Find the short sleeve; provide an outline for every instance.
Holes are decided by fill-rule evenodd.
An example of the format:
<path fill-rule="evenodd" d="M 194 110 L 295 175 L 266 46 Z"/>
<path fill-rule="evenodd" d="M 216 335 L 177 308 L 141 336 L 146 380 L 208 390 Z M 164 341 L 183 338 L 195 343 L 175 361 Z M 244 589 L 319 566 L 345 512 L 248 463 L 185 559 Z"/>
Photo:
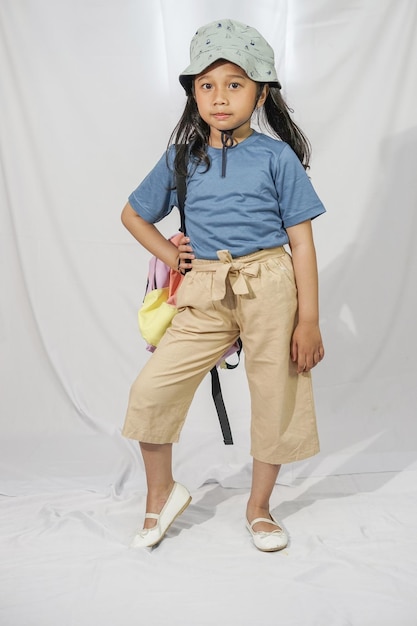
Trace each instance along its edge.
<path fill-rule="evenodd" d="M 320 200 L 311 183 L 303 166 L 294 152 L 287 144 L 278 156 L 276 161 L 275 184 L 278 197 L 279 208 L 283 225 L 285 229 L 307 220 L 312 219 L 325 212 L 325 208 Z"/>
<path fill-rule="evenodd" d="M 136 213 L 149 223 L 155 223 L 160 221 L 170 213 L 173 207 L 177 205 L 177 196 L 175 188 L 174 190 L 173 155 L 174 147 L 170 147 L 168 153 L 164 153 L 158 162 L 136 189 L 129 195 L 129 202 Z"/>

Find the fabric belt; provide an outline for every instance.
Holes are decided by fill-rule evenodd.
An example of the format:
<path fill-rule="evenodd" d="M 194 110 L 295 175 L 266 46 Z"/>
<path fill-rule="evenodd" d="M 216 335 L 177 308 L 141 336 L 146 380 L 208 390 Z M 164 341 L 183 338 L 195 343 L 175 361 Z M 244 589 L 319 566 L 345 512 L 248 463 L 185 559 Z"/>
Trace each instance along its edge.
<path fill-rule="evenodd" d="M 275 256 L 281 256 L 286 253 L 283 247 L 278 247 L 272 249 L 262 250 L 243 257 L 233 258 L 228 250 L 221 250 L 217 251 L 218 261 L 210 261 L 198 259 L 193 261 L 193 271 L 202 272 L 214 272 L 215 274 L 212 286 L 212 301 L 222 300 L 226 294 L 226 281 L 229 276 L 232 291 L 237 295 L 250 294 L 247 282 L 246 277 L 258 277 L 260 268 L 260 262 Z"/>

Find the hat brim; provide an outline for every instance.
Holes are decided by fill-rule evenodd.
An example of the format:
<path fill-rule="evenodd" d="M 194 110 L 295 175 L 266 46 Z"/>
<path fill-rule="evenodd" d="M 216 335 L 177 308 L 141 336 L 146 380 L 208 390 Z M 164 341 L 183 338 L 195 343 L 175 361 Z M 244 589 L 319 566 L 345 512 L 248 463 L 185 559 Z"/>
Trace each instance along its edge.
<path fill-rule="evenodd" d="M 272 65 L 271 69 L 259 72 L 257 68 L 259 65 L 259 60 L 247 53 L 243 53 L 237 54 L 236 50 L 228 50 L 223 48 L 217 52 L 213 50 L 200 54 L 198 59 L 194 59 L 192 63 L 179 75 L 179 81 L 187 93 L 191 93 L 192 79 L 216 62 L 220 60 L 228 61 L 242 68 L 251 80 L 262 83 L 266 83 L 273 87 L 281 88 L 281 84 L 278 80 L 275 69 Z"/>

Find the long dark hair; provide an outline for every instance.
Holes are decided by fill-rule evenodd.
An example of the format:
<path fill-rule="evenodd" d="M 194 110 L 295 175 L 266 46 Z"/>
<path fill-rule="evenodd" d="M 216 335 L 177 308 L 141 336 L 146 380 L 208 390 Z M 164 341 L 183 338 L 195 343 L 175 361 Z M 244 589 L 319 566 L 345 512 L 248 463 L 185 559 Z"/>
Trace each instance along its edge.
<path fill-rule="evenodd" d="M 171 134 L 168 146 L 175 144 L 177 148 L 174 163 L 174 169 L 178 174 L 183 176 L 187 175 L 186 157 L 188 150 L 195 165 L 205 164 L 208 170 L 210 166 L 210 160 L 207 152 L 210 130 L 209 125 L 204 122 L 199 113 L 196 102 L 192 93 L 188 93 L 185 107 L 182 116 Z M 311 147 L 307 138 L 291 117 L 292 109 L 287 105 L 282 96 L 279 87 L 270 87 L 265 103 L 258 111 L 258 122 L 260 127 L 279 139 L 289 144 L 306 170 L 309 166 Z M 261 95 L 264 85 L 260 83 L 258 87 L 257 99 Z"/>

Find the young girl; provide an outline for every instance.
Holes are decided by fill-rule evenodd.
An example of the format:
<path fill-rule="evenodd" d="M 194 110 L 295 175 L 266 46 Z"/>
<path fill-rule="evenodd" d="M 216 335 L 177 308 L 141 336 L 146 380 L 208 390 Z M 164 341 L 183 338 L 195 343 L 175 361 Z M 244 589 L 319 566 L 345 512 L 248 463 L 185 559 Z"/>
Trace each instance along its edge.
<path fill-rule="evenodd" d="M 281 464 L 306 459 L 319 451 L 311 384 L 310 370 L 325 356 L 319 326 L 317 265 L 310 221 L 325 211 L 305 172 L 309 162 L 309 142 L 294 122 L 281 95 L 271 47 L 255 29 L 232 20 L 220 20 L 200 28 L 191 41 L 190 64 L 179 77 L 188 99 L 183 114 L 172 136 L 168 150 L 131 196 L 122 213 L 122 222 L 140 244 L 171 267 L 183 273 L 190 265 L 177 295 L 178 315 L 132 386 L 123 435 L 139 441 L 145 467 L 148 489 L 144 527 L 134 537 L 133 547 L 149 547 L 158 544 L 175 518 L 183 512 L 192 499 L 186 488 L 172 479 L 172 442 L 177 442 L 192 398 L 202 379 L 240 335 L 244 346 L 246 371 L 251 395 L 251 454 L 253 458 L 252 486 L 246 510 L 247 527 L 258 550 L 277 551 L 287 546 L 288 536 L 269 512 L 269 502 Z M 175 172 L 187 174 L 186 219 L 187 237 L 177 249 L 153 226 L 176 206 Z M 255 110 L 274 139 L 251 128 L 251 119 Z M 289 242 L 291 257 L 282 247 Z"/>

